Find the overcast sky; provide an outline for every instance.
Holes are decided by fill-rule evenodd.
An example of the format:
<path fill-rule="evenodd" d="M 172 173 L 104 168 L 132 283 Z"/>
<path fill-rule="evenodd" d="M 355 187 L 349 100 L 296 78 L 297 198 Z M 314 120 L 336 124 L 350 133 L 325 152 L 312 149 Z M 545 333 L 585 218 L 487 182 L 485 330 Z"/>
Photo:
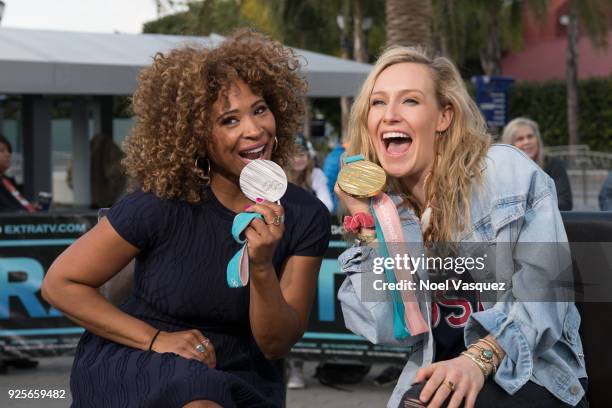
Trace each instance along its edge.
<path fill-rule="evenodd" d="M 5 27 L 60 30 L 67 31 L 113 32 L 132 33 L 141 33 L 143 23 L 157 18 L 155 0 L 2 0 L 5 4 L 5 10 L 0 24 Z"/>

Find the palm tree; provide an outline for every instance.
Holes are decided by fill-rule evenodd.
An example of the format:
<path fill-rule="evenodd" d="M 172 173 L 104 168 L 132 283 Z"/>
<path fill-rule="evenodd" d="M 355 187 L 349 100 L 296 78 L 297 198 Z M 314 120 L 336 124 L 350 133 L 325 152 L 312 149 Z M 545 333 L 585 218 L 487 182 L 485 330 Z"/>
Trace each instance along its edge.
<path fill-rule="evenodd" d="M 434 14 L 434 26 L 437 42 L 437 48 L 441 53 L 454 59 L 458 64 L 467 59 L 479 59 L 482 70 L 487 75 L 501 75 L 502 49 L 520 49 L 522 37 L 522 11 L 525 6 L 540 20 L 546 15 L 546 7 L 549 0 L 531 0 L 527 2 L 520 0 L 465 0 L 459 1 L 433 0 Z"/>
<path fill-rule="evenodd" d="M 433 22 L 432 0 L 386 0 L 387 45 L 420 46 L 430 50 L 433 48 L 432 26 Z"/>
<path fill-rule="evenodd" d="M 568 0 L 567 31 L 567 38 L 568 42 L 566 64 L 567 111 L 568 121 L 569 145 L 575 145 L 580 143 L 579 127 L 578 70 L 578 56 L 577 45 L 580 27 L 587 34 L 594 47 L 603 48 L 607 47 L 607 38 L 610 25 L 610 16 L 612 12 L 612 5 L 609 0 Z"/>

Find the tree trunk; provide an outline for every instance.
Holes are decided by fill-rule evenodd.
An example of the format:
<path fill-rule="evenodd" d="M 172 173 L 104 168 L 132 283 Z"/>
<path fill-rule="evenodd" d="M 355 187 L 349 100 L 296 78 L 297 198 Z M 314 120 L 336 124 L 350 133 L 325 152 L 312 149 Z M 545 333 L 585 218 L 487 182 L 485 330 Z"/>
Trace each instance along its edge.
<path fill-rule="evenodd" d="M 579 112 L 578 89 L 577 81 L 578 75 L 577 69 L 578 55 L 577 46 L 578 36 L 577 7 L 576 0 L 569 0 L 569 20 L 567 33 L 568 39 L 566 75 L 567 77 L 566 83 L 567 87 L 567 106 L 569 145 L 577 145 L 580 141 L 578 130 L 578 116 Z"/>
<path fill-rule="evenodd" d="M 432 30 L 433 13 L 431 0 L 386 0 L 386 19 L 387 45 L 420 46 L 431 51 L 433 47 Z"/>
<path fill-rule="evenodd" d="M 487 7 L 485 19 L 487 27 L 488 34 L 482 47 L 480 50 L 480 56 L 481 66 L 485 74 L 485 75 L 496 76 L 501 75 L 501 33 L 498 16 L 499 7 L 497 2 L 492 2 Z"/>
<path fill-rule="evenodd" d="M 366 42 L 366 38 L 365 33 L 363 29 L 363 14 L 361 0 L 355 0 L 353 4 L 353 49 L 354 59 L 359 62 L 368 63 L 368 56 Z"/>
<path fill-rule="evenodd" d="M 351 59 L 351 44 L 349 40 L 350 26 L 350 1 L 344 0 L 342 11 L 344 19 L 344 23 L 341 34 L 341 58 L 346 59 Z M 342 143 L 348 141 L 348 126 L 351 103 L 350 97 L 340 97 L 341 113 L 341 130 L 340 135 Z"/>
<path fill-rule="evenodd" d="M 312 135 L 311 129 L 312 111 L 312 107 L 310 98 L 306 97 L 304 101 L 304 112 L 303 133 L 306 140 L 310 140 Z"/>

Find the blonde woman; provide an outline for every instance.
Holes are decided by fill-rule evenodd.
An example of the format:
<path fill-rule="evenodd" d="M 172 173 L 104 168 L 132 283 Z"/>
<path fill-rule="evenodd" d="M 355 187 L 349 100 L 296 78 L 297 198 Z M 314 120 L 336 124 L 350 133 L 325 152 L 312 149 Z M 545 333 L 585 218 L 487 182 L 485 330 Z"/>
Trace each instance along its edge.
<path fill-rule="evenodd" d="M 564 297 L 535 302 L 530 291 L 534 282 L 557 273 L 569 260 L 556 249 L 566 246 L 567 239 L 556 201 L 552 180 L 532 161 L 516 148 L 506 145 L 491 145 L 482 116 L 467 92 L 456 67 L 446 58 L 430 58 L 417 49 L 398 47 L 387 50 L 380 58 L 365 82 L 352 108 L 349 132 L 351 139 L 346 155 L 361 155 L 383 167 L 388 177 L 387 190 L 400 219 L 398 223 L 411 256 L 417 257 L 436 249 L 437 244 L 452 243 L 451 249 L 468 242 L 479 243 L 495 251 L 496 276 L 473 270 L 461 279 L 477 282 L 502 282 L 506 290 L 479 300 L 479 294 L 421 290 L 416 296 L 419 301 L 416 315 L 396 313 L 394 296 L 389 289 L 381 295 L 371 283 L 389 276 L 378 274 L 374 267 L 384 254 L 384 219 L 375 217 L 377 200 L 360 199 L 347 195 L 336 185 L 335 191 L 359 227 L 355 229 L 356 243 L 338 258 L 347 277 L 339 292 L 346 326 L 374 343 L 414 346 L 387 407 L 529 407 L 537 400 L 538 407 L 585 406 L 586 373 L 578 329 L 580 318 L 575 305 Z M 419 307 L 426 327 L 411 331 L 409 321 L 418 315 Z M 416 266 L 417 281 L 428 281 L 431 271 Z M 557 245 L 533 245 L 533 241 Z"/>
<path fill-rule="evenodd" d="M 556 158 L 544 155 L 544 147 L 538 125 L 535 121 L 522 117 L 518 117 L 509 122 L 504 129 L 502 136 L 502 143 L 510 144 L 520 149 L 530 158 L 534 161 L 554 180 L 556 189 L 559 209 L 563 211 L 567 211 L 572 210 L 572 193 L 568 175 L 563 162 Z"/>

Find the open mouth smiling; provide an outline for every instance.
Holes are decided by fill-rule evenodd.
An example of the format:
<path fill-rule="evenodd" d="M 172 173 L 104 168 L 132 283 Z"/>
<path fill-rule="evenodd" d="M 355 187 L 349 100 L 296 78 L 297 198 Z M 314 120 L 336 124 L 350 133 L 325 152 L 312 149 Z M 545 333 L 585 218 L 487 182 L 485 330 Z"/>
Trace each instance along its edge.
<path fill-rule="evenodd" d="M 382 135 L 382 141 L 385 148 L 386 153 L 391 156 L 400 155 L 406 153 L 409 149 L 413 141 L 412 137 L 405 133 L 396 131 L 391 132 L 384 132 Z"/>
<path fill-rule="evenodd" d="M 263 144 L 255 147 L 250 147 L 247 149 L 239 151 L 239 155 L 244 159 L 248 161 L 256 160 L 262 158 L 264 155 L 266 150 L 267 144 Z"/>

